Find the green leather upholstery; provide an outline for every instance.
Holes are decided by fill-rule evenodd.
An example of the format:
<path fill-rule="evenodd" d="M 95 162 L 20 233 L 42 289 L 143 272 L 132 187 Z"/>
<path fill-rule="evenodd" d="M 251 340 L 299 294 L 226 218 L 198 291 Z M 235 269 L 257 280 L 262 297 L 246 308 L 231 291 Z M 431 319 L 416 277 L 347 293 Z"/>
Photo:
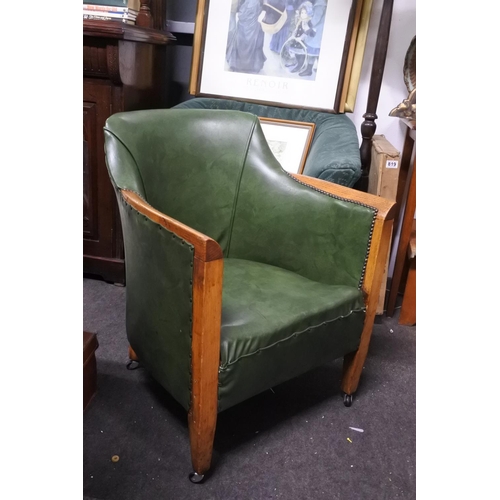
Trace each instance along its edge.
<path fill-rule="evenodd" d="M 315 123 L 316 127 L 310 150 L 304 168 L 303 174 L 352 188 L 361 176 L 361 162 L 357 132 L 353 123 L 346 114 L 336 114 L 306 109 L 299 109 L 285 108 L 251 103 L 219 98 L 193 98 L 177 105 L 173 108 L 186 109 L 211 109 L 234 110 L 249 112 L 261 117 Z"/>
<path fill-rule="evenodd" d="M 106 159 L 111 179 L 117 193 L 125 243 L 127 310 L 127 334 L 130 344 L 146 368 L 185 408 L 189 409 L 191 384 L 190 355 L 192 316 L 193 248 L 179 237 L 139 213 L 124 202 L 119 190 L 131 189 L 159 211 L 215 239 L 223 250 L 224 260 L 218 406 L 220 411 L 273 386 L 357 349 L 365 317 L 365 309 L 361 288 L 376 212 L 374 208 L 330 195 L 302 184 L 281 168 L 268 146 L 255 114 L 231 110 L 183 109 L 137 111 L 115 114 L 107 120 L 104 131 Z"/>
<path fill-rule="evenodd" d="M 178 402 L 188 409 L 190 402 L 191 367 L 192 283 L 193 247 L 175 235 L 165 230 L 132 208 L 119 197 L 119 207 L 124 237 L 126 260 L 126 320 L 128 340 L 144 366 L 154 378 L 160 382 Z M 175 266 L 167 265 L 166 255 L 171 262 L 175 262 Z"/>
<path fill-rule="evenodd" d="M 365 315 L 362 295 L 357 288 L 348 286 L 332 286 L 307 279 L 295 273 L 274 266 L 246 260 L 228 258 L 224 264 L 223 302 L 221 336 L 221 356 L 219 374 L 219 411 L 246 399 L 250 396 L 290 379 L 315 367 L 357 349 Z"/>

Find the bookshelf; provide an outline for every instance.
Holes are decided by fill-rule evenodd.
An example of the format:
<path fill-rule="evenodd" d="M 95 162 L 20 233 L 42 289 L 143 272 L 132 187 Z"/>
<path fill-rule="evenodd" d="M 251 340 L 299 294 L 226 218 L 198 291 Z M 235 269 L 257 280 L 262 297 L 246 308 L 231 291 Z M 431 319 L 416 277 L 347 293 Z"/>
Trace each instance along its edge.
<path fill-rule="evenodd" d="M 84 14 L 104 16 L 116 15 L 123 12 L 122 8 L 127 7 L 134 12 L 138 12 L 137 19 L 131 23 L 141 27 L 151 28 L 162 31 L 166 29 L 166 0 L 128 0 L 128 5 L 124 4 L 124 0 L 83 0 Z M 96 20 L 94 19 L 89 19 L 83 18 L 86 20 Z"/>
<path fill-rule="evenodd" d="M 166 0 L 141 1 L 141 9 L 146 6 L 149 10 L 148 23 L 152 26 L 131 25 L 115 21 L 83 20 L 83 265 L 84 275 L 97 276 L 109 282 L 125 284 L 125 269 L 123 243 L 116 199 L 105 164 L 103 127 L 107 118 L 116 112 L 167 107 L 169 87 L 167 48 L 176 38 L 165 30 L 166 22 Z"/>

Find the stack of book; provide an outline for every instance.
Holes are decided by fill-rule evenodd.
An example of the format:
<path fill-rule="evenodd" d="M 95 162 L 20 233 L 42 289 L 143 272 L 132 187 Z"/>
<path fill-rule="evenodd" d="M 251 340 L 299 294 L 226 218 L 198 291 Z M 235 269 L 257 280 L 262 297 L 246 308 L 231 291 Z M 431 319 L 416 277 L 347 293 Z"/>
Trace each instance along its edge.
<path fill-rule="evenodd" d="M 135 24 L 138 13 L 140 9 L 140 0 L 84 0 L 83 5 L 83 19 L 94 20 L 102 20 L 123 22 L 129 24 Z"/>

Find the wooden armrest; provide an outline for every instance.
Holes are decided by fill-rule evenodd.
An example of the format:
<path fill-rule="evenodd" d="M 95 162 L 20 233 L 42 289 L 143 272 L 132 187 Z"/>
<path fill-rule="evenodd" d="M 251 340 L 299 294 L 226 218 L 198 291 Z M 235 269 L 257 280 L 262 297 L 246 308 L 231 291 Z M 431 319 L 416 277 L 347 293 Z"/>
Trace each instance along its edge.
<path fill-rule="evenodd" d="M 220 353 L 220 337 L 222 302 L 223 256 L 222 250 L 216 241 L 155 209 L 135 193 L 127 190 L 120 190 L 125 202 L 147 217 L 191 244 L 194 248 L 192 311 L 191 377 L 192 381 L 190 406 L 188 416 L 191 442 L 195 443 L 193 449 L 197 448 L 198 444 L 207 434 L 207 428 L 214 429 L 217 412 L 218 372 Z M 202 456 L 201 461 L 203 466 L 208 459 Z M 198 458 L 195 452 L 193 460 Z M 132 356 L 138 357 L 132 352 Z"/>
<path fill-rule="evenodd" d="M 396 211 L 396 202 L 371 194 L 363 192 L 327 181 L 298 174 L 292 174 L 298 181 L 340 198 L 360 203 L 378 209 L 372 235 L 371 242 L 362 287 L 365 297 L 366 312 L 365 321 L 358 350 L 344 358 L 344 370 L 342 388 L 347 394 L 351 394 L 356 390 L 361 372 L 368 350 L 378 303 L 379 293 L 390 244 L 393 222 Z"/>
<path fill-rule="evenodd" d="M 223 253 L 219 244 L 213 239 L 170 217 L 155 209 L 134 192 L 126 190 L 120 190 L 125 201 L 139 212 L 168 230 L 174 233 L 186 241 L 194 247 L 195 253 L 195 258 L 199 259 L 205 262 L 221 259 L 223 258 Z"/>
<path fill-rule="evenodd" d="M 396 211 L 396 203 L 390 200 L 371 194 L 343 186 L 327 181 L 299 174 L 292 174 L 295 178 L 301 182 L 309 185 L 327 193 L 343 198 L 365 204 L 378 209 L 377 218 L 388 220 L 394 219 Z"/>

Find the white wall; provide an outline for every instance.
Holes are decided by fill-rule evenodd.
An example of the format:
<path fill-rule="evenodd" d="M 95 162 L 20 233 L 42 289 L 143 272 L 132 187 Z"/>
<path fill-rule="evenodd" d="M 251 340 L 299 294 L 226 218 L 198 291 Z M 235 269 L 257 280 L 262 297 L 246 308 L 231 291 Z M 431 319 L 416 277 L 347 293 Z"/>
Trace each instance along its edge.
<path fill-rule="evenodd" d="M 408 97 L 408 93 L 403 76 L 403 70 L 405 55 L 412 39 L 416 34 L 416 0 L 394 0 L 391 28 L 387 52 L 387 56 L 377 110 L 376 134 L 383 134 L 393 145 L 398 151 L 402 151 L 406 129 L 398 118 L 388 116 L 390 111 Z M 354 112 L 348 115 L 355 124 L 358 131 L 358 136 L 361 145 L 360 127 L 364 120 L 363 115 L 366 110 L 371 69 L 383 0 L 374 0 L 360 80 Z"/>

